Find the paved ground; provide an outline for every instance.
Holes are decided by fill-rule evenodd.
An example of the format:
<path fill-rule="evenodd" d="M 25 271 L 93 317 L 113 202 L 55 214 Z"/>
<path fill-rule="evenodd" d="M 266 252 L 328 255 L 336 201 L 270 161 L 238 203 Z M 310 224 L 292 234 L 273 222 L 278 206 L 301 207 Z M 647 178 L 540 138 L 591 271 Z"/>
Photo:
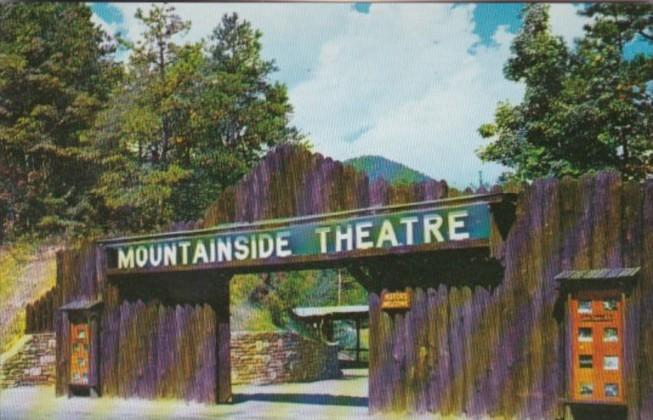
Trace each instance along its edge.
<path fill-rule="evenodd" d="M 105 398 L 94 399 L 78 397 L 68 399 L 64 397 L 54 398 L 54 387 L 23 387 L 4 390 L 0 392 L 0 420 L 19 419 L 159 419 L 163 418 L 186 419 L 203 419 L 221 417 L 250 418 L 273 418 L 284 419 L 295 418 L 312 420 L 317 419 L 361 418 L 367 417 L 367 370 L 363 369 L 344 370 L 345 376 L 341 379 L 304 383 L 258 386 L 245 385 L 241 386 L 234 386 L 234 403 L 227 405 L 216 405 L 189 403 L 174 400 L 154 401 L 131 399 Z"/>

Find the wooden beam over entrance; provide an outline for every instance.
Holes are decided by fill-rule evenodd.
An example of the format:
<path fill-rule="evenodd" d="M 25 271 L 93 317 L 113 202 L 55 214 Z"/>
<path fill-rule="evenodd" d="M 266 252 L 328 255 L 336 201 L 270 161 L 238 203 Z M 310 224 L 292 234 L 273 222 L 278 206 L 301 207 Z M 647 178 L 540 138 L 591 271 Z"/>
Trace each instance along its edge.
<path fill-rule="evenodd" d="M 344 264 L 366 258 L 443 250 L 470 249 L 489 249 L 491 243 L 496 243 L 495 209 L 500 208 L 502 213 L 514 211 L 515 194 L 495 193 L 424 201 L 406 204 L 367 208 L 308 216 L 247 223 L 228 224 L 206 229 L 102 240 L 100 244 L 106 251 L 107 274 L 111 276 L 199 270 L 218 270 L 232 273 L 313 268 L 322 265 Z"/>

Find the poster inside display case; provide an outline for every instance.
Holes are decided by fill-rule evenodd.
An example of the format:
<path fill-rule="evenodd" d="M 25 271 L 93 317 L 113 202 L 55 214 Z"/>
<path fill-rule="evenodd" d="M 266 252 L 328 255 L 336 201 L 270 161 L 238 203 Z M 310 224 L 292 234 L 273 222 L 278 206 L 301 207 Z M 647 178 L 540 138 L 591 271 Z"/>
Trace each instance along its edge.
<path fill-rule="evenodd" d="M 90 332 L 88 323 L 77 323 L 71 325 L 70 342 L 71 348 L 70 383 L 74 385 L 89 385 L 89 338 Z"/>

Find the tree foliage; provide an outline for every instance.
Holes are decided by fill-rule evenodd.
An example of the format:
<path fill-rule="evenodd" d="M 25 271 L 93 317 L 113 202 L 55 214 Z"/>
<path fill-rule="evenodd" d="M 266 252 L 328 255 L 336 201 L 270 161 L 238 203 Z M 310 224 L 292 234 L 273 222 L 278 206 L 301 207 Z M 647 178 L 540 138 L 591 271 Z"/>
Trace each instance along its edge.
<path fill-rule="evenodd" d="M 593 19 L 584 27 L 584 35 L 570 51 L 561 38 L 552 34 L 549 23 L 548 6 L 543 4 L 532 4 L 525 7 L 522 28 L 511 46 L 512 55 L 503 70 L 507 79 L 524 83 L 526 87 L 524 98 L 517 106 L 504 101 L 497 106 L 494 123 L 482 125 L 479 130 L 481 136 L 492 139 L 491 143 L 479 151 L 480 157 L 487 161 L 496 161 L 514 169 L 513 177 L 521 181 L 549 175 L 569 175 L 576 176 L 589 171 L 609 168 L 618 169 L 626 178 L 641 179 L 653 171 L 653 56 L 641 53 L 626 59 L 626 47 L 636 40 L 649 43 L 653 41 L 653 6 L 641 4 L 595 4 L 586 6 L 580 13 Z"/>
<path fill-rule="evenodd" d="M 277 67 L 261 57 L 261 33 L 234 14 L 223 16 L 208 42 L 181 42 L 192 24 L 181 19 L 170 5 L 155 5 L 146 11 L 139 9 L 136 15 L 146 29 L 135 42 L 117 39 L 129 52 L 128 63 L 115 62 L 114 53 L 118 44 L 92 23 L 90 7 L 80 4 L 0 4 L 0 202 L 0 242 L 8 232 L 12 237 L 32 233 L 44 236 L 54 233 L 74 233 L 141 232 L 164 228 L 173 221 L 197 220 L 225 187 L 234 183 L 253 166 L 270 146 L 302 139 L 289 122 L 292 111 L 285 86 L 270 80 Z"/>
<path fill-rule="evenodd" d="M 328 270 L 310 270 L 260 274 L 261 281 L 250 290 L 248 298 L 250 302 L 269 312 L 272 322 L 279 327 L 285 326 L 289 321 L 291 311 L 297 307 L 311 307 L 366 304 L 367 298 L 367 292 L 359 282 L 345 270 L 326 269 Z M 236 288 L 243 287 L 236 284 Z"/>
<path fill-rule="evenodd" d="M 196 220 L 226 186 L 235 183 L 258 161 L 266 148 L 285 142 L 299 140 L 298 132 L 289 126 L 291 109 L 284 86 L 269 80 L 275 69 L 273 62 L 261 59 L 260 33 L 235 15 L 225 15 L 208 42 L 178 44 L 178 40 L 190 27 L 190 22 L 182 21 L 171 6 L 154 6 L 147 14 L 139 9 L 136 15 L 146 26 L 142 41 L 127 45 L 131 50 L 125 81 L 111 96 L 112 103 L 103 113 L 93 135 L 105 169 L 99 183 L 94 190 L 106 209 L 110 230 L 143 231 L 162 227 L 174 220 Z"/>
<path fill-rule="evenodd" d="M 87 153 L 88 140 L 80 134 L 93 124 L 96 114 L 106 99 L 119 70 L 110 59 L 113 48 L 102 31 L 93 25 L 88 7 L 76 4 L 1 4 L 0 9 L 0 112 L 0 241 L 4 230 L 11 235 L 19 233 L 39 231 L 45 233 L 66 229 L 76 228 L 93 217 L 93 209 L 86 193 L 95 181 L 97 174 L 93 161 Z"/>

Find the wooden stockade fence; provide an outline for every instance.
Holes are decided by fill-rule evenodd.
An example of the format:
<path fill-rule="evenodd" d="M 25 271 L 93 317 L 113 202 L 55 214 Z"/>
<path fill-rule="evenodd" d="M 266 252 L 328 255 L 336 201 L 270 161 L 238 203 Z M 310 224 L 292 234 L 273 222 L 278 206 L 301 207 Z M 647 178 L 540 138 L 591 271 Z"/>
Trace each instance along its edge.
<path fill-rule="evenodd" d="M 201 401 L 216 401 L 216 343 L 215 338 L 216 324 L 214 312 L 208 305 L 186 305 L 168 306 L 145 303 L 138 301 L 134 303 L 124 302 L 103 320 L 103 329 L 106 329 L 102 351 L 103 367 L 102 375 L 104 379 L 102 385 L 103 393 L 125 397 L 158 398 L 169 398 L 173 397 Z"/>
<path fill-rule="evenodd" d="M 653 181 L 642 184 L 622 180 L 616 172 L 603 172 L 590 177 L 538 180 L 521 192 L 514 221 L 507 237 L 493 234 L 489 252 L 443 251 L 439 253 L 367 259 L 346 266 L 369 291 L 370 321 L 369 411 L 429 412 L 450 415 L 553 418 L 563 416 L 569 367 L 564 295 L 553 278 L 561 271 L 600 268 L 641 267 L 640 275 L 627 295 L 624 365 L 629 419 L 645 419 L 653 417 L 653 276 Z M 88 246 L 82 250 L 61 252 L 58 262 L 58 284 L 63 304 L 76 300 L 102 298 L 100 373 L 102 392 L 113 395 L 155 397 L 166 396 L 210 402 L 229 400 L 229 348 L 228 277 L 213 273 L 161 274 L 123 279 L 107 279 L 103 271 L 103 254 Z M 448 197 L 454 195 L 443 181 L 430 181 L 395 188 L 382 180 L 373 182 L 350 167 L 299 148 L 285 146 L 275 149 L 235 187 L 228 188 L 205 214 L 202 226 L 299 216 Z M 67 315 L 64 311 L 56 316 L 58 362 L 57 393 L 66 392 Z M 384 291 L 411 291 L 411 309 L 398 311 L 381 310 L 380 297 Z"/>
<path fill-rule="evenodd" d="M 103 303 L 100 310 L 100 322 L 90 329 L 99 329 L 100 339 L 99 360 L 90 361 L 98 364 L 98 380 L 102 394 L 124 397 L 159 398 L 179 398 L 206 402 L 227 401 L 230 396 L 230 385 L 222 377 L 229 374 L 228 354 L 223 354 L 229 351 L 228 310 L 228 282 L 211 279 L 211 284 L 205 279 L 199 284 L 188 278 L 188 285 L 204 297 L 188 296 L 182 297 L 179 305 L 151 298 L 144 301 L 135 296 L 143 292 L 107 282 L 95 265 L 102 266 L 102 254 L 95 252 L 97 248 L 90 246 L 80 251 L 63 251 L 59 255 L 58 281 L 68 284 L 63 290 L 63 302 L 93 301 L 99 298 L 98 290 L 103 290 Z M 57 315 L 57 376 L 56 391 L 59 395 L 66 392 L 69 381 L 69 329 L 71 313 L 61 310 Z M 217 340 L 226 336 L 226 346 Z M 166 279 L 156 278 L 159 283 Z M 221 359 L 224 363 L 217 368 Z"/>
<path fill-rule="evenodd" d="M 57 288 L 53 287 L 41 297 L 32 303 L 27 305 L 25 309 L 26 319 L 25 334 L 31 334 L 47 332 L 54 332 L 54 314 L 57 309 L 59 300 Z"/>
<path fill-rule="evenodd" d="M 504 271 L 501 281 L 494 287 L 485 287 L 472 276 L 449 279 L 438 270 L 411 269 L 410 259 L 367 267 L 368 285 L 375 281 L 380 286 L 370 290 L 370 410 L 378 411 L 438 412 L 442 414 L 528 418 L 556 418 L 563 415 L 561 401 L 565 400 L 570 362 L 563 304 L 565 298 L 553 278 L 562 270 L 643 266 L 643 274 L 627 297 L 627 317 L 624 340 L 627 387 L 628 417 L 633 419 L 653 417 L 653 332 L 653 266 L 653 222 L 653 183 L 641 184 L 622 181 L 617 173 L 603 172 L 595 176 L 542 180 L 525 189 L 518 204 L 517 216 L 505 244 L 503 259 Z M 405 277 L 412 286 L 404 288 L 414 294 L 411 311 L 391 313 L 380 310 L 380 293 L 392 288 Z"/>

